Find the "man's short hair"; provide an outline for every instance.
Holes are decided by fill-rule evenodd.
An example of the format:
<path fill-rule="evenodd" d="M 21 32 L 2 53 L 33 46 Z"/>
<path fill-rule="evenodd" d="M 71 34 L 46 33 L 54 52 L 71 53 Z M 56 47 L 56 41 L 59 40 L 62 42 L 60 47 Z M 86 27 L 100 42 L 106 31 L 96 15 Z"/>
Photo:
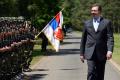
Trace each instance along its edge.
<path fill-rule="evenodd" d="M 100 4 L 96 3 L 92 5 L 91 8 L 94 7 L 96 7 L 97 6 L 99 11 L 102 12 L 102 8 Z"/>

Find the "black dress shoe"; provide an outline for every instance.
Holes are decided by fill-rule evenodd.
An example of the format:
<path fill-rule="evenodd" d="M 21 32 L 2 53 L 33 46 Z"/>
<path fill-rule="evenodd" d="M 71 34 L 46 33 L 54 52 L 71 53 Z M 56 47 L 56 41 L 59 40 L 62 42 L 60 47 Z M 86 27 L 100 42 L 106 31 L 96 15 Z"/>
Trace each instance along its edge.
<path fill-rule="evenodd" d="M 29 68 L 26 69 L 23 69 L 24 72 L 31 72 L 33 70 Z"/>

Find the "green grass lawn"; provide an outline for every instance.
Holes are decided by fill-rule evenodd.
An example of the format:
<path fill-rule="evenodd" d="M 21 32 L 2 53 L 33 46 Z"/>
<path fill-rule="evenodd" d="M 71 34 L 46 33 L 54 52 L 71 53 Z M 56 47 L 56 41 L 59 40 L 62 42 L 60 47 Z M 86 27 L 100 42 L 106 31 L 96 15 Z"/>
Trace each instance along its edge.
<path fill-rule="evenodd" d="M 114 34 L 114 43 L 115 41 L 114 46 L 113 59 L 114 61 L 120 65 L 120 34 Z"/>
<path fill-rule="evenodd" d="M 40 49 L 41 45 L 35 45 L 34 48 L 32 55 L 33 53 L 33 59 L 31 63 L 31 66 L 38 62 L 43 56 L 44 54 L 45 53 L 41 52 L 41 47 Z"/>
<path fill-rule="evenodd" d="M 37 42 L 34 46 L 33 53 L 32 54 L 33 58 L 31 64 L 31 66 L 35 64 L 43 57 L 45 56 L 43 55 L 47 54 L 45 52 L 41 52 L 41 41 L 35 41 Z M 49 44 L 47 47 L 47 49 L 51 49 L 53 47 Z"/>

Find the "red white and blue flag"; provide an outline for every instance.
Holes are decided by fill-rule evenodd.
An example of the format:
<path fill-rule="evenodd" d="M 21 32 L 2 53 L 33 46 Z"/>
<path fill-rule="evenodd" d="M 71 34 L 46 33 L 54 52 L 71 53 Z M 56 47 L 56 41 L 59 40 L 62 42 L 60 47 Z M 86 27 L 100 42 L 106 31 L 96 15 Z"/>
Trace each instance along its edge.
<path fill-rule="evenodd" d="M 63 18 L 62 12 L 60 11 L 50 22 L 46 25 L 42 32 L 44 32 L 44 33 L 50 42 L 53 46 L 57 53 L 59 51 L 60 41 L 61 40 L 63 40 L 63 36 L 64 38 L 62 30 Z"/>

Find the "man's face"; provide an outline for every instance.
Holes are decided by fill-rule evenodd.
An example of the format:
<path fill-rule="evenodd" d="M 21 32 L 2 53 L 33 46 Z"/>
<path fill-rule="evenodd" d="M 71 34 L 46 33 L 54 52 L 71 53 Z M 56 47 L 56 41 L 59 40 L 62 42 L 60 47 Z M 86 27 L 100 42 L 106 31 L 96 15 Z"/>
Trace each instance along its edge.
<path fill-rule="evenodd" d="M 91 13 L 93 17 L 101 16 L 100 15 L 100 11 L 98 10 L 98 6 L 93 7 L 91 9 Z"/>

